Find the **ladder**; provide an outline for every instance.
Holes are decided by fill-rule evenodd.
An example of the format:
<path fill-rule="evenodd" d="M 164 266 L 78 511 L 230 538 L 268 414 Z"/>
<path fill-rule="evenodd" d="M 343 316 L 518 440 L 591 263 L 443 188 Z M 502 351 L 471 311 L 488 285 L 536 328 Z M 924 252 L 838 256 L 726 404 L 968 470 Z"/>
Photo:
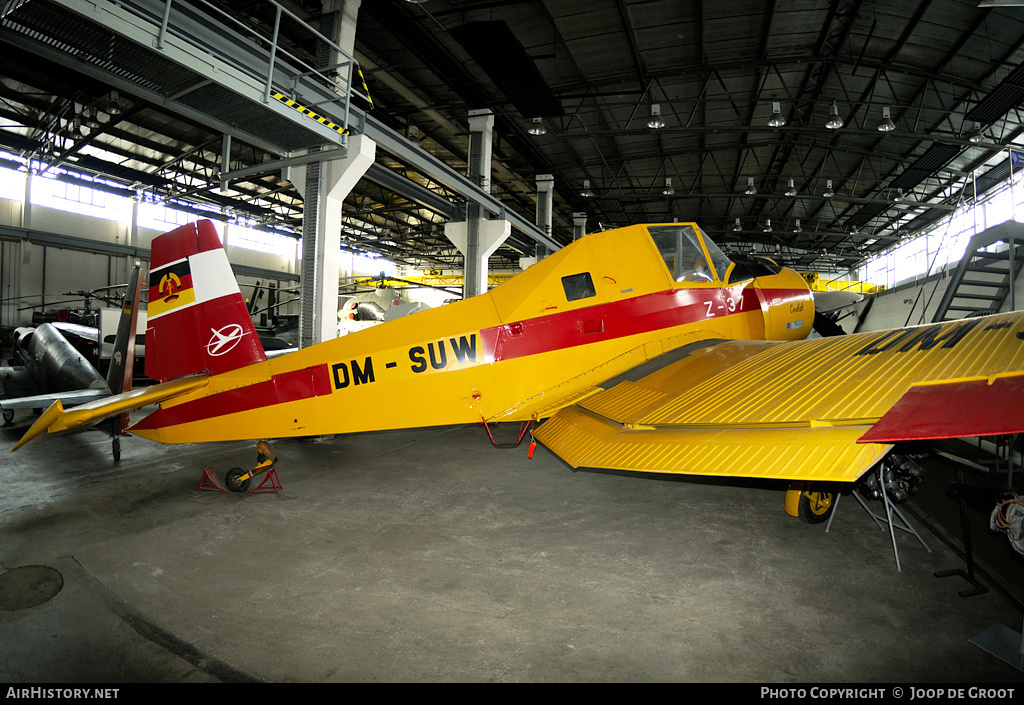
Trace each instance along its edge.
<path fill-rule="evenodd" d="M 1024 263 L 1024 224 L 1009 221 L 988 229 L 973 237 L 967 247 L 964 255 L 950 279 L 931 322 L 939 322 L 983 315 L 999 312 L 1009 297 L 1012 309 L 1016 308 L 1013 293 L 1013 284 Z"/>

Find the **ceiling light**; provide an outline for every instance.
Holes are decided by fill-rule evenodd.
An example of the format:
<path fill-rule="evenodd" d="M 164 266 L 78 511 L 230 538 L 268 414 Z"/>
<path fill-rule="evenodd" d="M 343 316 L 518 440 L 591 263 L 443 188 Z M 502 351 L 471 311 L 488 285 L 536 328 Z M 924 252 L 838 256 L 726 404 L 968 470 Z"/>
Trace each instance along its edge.
<path fill-rule="evenodd" d="M 890 108 L 887 106 L 882 108 L 883 119 L 876 129 L 881 132 L 890 132 L 895 130 L 895 125 L 891 118 Z"/>
<path fill-rule="evenodd" d="M 980 142 L 984 139 L 984 135 L 981 127 L 978 125 L 968 138 L 971 143 L 976 144 Z"/>
<path fill-rule="evenodd" d="M 826 198 L 831 198 L 835 196 L 835 193 L 833 189 L 833 182 L 829 179 L 827 182 L 826 190 L 824 191 L 823 196 Z"/>
<path fill-rule="evenodd" d="M 840 118 L 836 101 L 834 101 L 830 107 L 830 115 L 829 120 L 825 123 L 826 128 L 835 130 L 843 127 L 844 123 L 842 119 Z"/>
<path fill-rule="evenodd" d="M 741 223 L 740 218 L 736 218 L 733 227 L 733 231 L 738 232 L 742 231 L 742 227 Z"/>
<path fill-rule="evenodd" d="M 539 136 L 547 134 L 547 130 L 543 123 L 543 119 L 540 117 L 536 117 L 532 119 L 532 123 L 528 130 L 529 134 L 536 136 Z"/>
<path fill-rule="evenodd" d="M 748 177 L 747 186 L 745 193 L 747 195 L 754 195 L 758 192 L 755 186 L 753 177 Z"/>
<path fill-rule="evenodd" d="M 904 193 L 902 188 L 898 188 L 895 196 L 892 202 L 897 203 L 904 199 Z"/>
<path fill-rule="evenodd" d="M 766 219 L 766 223 L 762 230 L 764 231 L 762 232 L 769 233 L 773 231 L 773 229 L 771 223 L 770 218 Z"/>
<path fill-rule="evenodd" d="M 590 180 L 584 180 L 583 184 L 583 188 L 580 192 L 580 196 L 586 198 L 590 198 L 594 196 L 594 192 L 590 188 Z"/>
<path fill-rule="evenodd" d="M 793 197 L 799 193 L 795 187 L 794 179 L 788 179 L 788 187 L 785 193 L 786 196 Z"/>
<path fill-rule="evenodd" d="M 665 123 L 660 118 L 661 111 L 660 110 L 660 104 L 651 104 L 651 117 L 647 125 L 650 129 L 658 129 L 664 127 Z"/>
<path fill-rule="evenodd" d="M 795 220 L 795 225 L 793 231 L 794 233 L 798 233 L 802 232 L 801 222 L 799 218 Z"/>
<path fill-rule="evenodd" d="M 674 188 L 672 186 L 672 181 L 671 177 L 666 177 L 665 184 L 662 194 L 667 196 L 675 194 Z"/>
<path fill-rule="evenodd" d="M 772 102 L 772 115 L 767 124 L 771 127 L 783 127 L 786 123 L 786 119 L 782 116 L 780 102 Z"/>

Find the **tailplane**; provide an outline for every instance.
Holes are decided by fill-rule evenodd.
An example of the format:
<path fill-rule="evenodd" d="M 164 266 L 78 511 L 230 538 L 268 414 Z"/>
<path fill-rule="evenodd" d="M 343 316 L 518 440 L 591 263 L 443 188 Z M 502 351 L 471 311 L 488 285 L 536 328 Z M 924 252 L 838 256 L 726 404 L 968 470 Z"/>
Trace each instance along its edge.
<path fill-rule="evenodd" d="M 203 220 L 176 229 L 154 239 L 150 269 L 146 340 L 146 374 L 160 382 L 190 374 L 207 373 L 215 374 L 266 360 L 264 352 L 212 221 Z"/>

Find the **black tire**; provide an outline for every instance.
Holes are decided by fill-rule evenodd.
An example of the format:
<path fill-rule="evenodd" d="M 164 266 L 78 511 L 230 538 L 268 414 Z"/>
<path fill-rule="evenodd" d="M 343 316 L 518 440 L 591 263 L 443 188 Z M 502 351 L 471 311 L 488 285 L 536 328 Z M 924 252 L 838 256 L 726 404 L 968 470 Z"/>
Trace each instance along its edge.
<path fill-rule="evenodd" d="M 838 495 L 829 488 L 820 486 L 813 486 L 807 490 L 801 492 L 798 504 L 798 517 L 803 521 L 810 524 L 816 524 L 828 521 L 834 509 Z"/>
<path fill-rule="evenodd" d="M 15 412 L 13 409 L 4 409 L 2 412 L 2 416 L 4 424 L 7 425 L 12 423 L 14 418 Z"/>
<path fill-rule="evenodd" d="M 114 461 L 117 462 L 121 459 L 121 449 L 119 436 L 112 439 L 112 452 Z"/>
<path fill-rule="evenodd" d="M 225 483 L 228 489 L 233 492 L 242 493 L 247 492 L 251 485 L 252 479 L 251 477 L 239 483 L 239 478 L 249 473 L 248 469 L 240 467 L 235 467 L 228 471 L 225 476 Z"/>

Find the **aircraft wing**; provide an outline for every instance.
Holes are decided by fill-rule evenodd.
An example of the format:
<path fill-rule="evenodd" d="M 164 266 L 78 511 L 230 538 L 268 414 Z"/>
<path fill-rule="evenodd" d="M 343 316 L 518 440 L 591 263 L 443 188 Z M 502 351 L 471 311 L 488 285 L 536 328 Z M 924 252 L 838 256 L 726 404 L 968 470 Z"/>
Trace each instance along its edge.
<path fill-rule="evenodd" d="M 199 388 L 209 383 L 207 377 L 185 377 L 151 386 L 139 388 L 82 405 L 70 410 L 65 410 L 60 400 L 55 401 L 35 422 L 11 450 L 16 450 L 34 438 L 45 433 L 58 433 L 94 424 L 105 419 L 168 400 Z"/>
<path fill-rule="evenodd" d="M 59 399 L 65 407 L 78 405 L 106 398 L 112 395 L 108 389 L 89 389 L 75 390 L 12 398 L 0 399 L 0 409 L 33 408 L 43 409 L 47 408 Z"/>
<path fill-rule="evenodd" d="M 815 481 L 853 481 L 885 455 L 894 442 L 1024 432 L 1024 311 L 994 316 L 886 331 L 791 342 L 727 341 L 701 348 L 634 382 L 625 381 L 554 414 L 534 436 L 572 466 L 701 475 Z"/>

